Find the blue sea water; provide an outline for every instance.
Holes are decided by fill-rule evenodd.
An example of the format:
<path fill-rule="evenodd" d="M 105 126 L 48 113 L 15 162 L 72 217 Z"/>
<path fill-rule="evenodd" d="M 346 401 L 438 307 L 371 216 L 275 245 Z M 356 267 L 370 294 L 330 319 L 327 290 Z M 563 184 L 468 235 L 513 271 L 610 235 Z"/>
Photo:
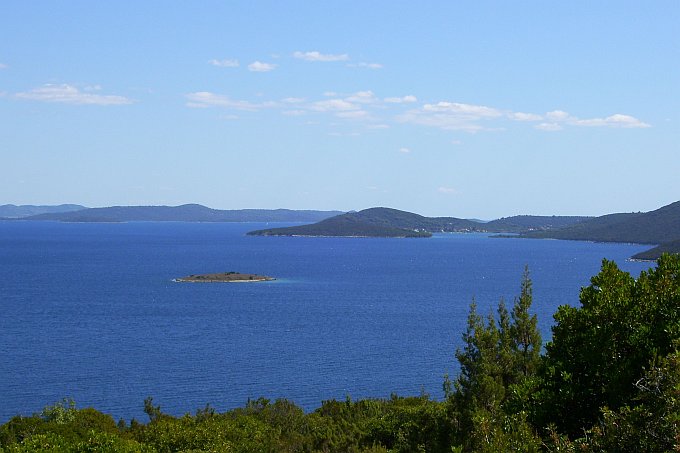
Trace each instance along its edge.
<path fill-rule="evenodd" d="M 244 233 L 266 224 L 163 223 L 81 224 L 17 221 L 0 224 L 0 424 L 17 414 L 29 415 L 67 396 L 76 400 L 78 407 L 93 406 L 116 417 L 145 419 L 142 400 L 151 395 L 164 411 L 178 416 L 210 404 L 220 411 L 244 405 L 249 397 L 288 398 L 309 411 L 319 406 L 322 400 L 426 393 L 441 398 L 443 375 L 458 372 L 454 354 L 460 343 L 472 297 L 483 314 L 495 308 L 501 297 L 510 305 L 518 292 L 524 266 L 528 264 L 534 284 L 534 306 L 544 338 L 549 338 L 553 312 L 561 304 L 577 305 L 579 291 L 599 269 L 602 258 L 615 260 L 620 267 L 636 276 L 651 264 L 626 261 L 647 246 L 546 240 L 498 239 L 482 234 L 442 234 L 426 239 L 249 237 Z M 172 279 L 186 274 L 234 271 L 275 276 L 277 281 L 239 284 L 174 283 Z"/>

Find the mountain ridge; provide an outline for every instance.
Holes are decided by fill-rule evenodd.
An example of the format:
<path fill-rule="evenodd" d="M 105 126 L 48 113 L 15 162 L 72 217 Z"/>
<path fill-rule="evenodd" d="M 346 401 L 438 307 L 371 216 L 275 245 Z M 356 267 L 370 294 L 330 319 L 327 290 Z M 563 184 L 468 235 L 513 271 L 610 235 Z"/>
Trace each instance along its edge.
<path fill-rule="evenodd" d="M 90 222 L 162 221 L 213 222 L 316 222 L 341 213 L 340 211 L 292 210 L 288 209 L 256 209 L 222 210 L 213 209 L 199 204 L 185 204 L 177 206 L 116 206 L 96 208 L 89 208 L 79 211 L 41 214 L 22 218 L 22 220 L 33 221 Z"/>
<path fill-rule="evenodd" d="M 318 224 L 250 231 L 248 235 L 265 236 L 337 236 L 341 237 L 362 236 L 395 237 L 428 237 L 437 232 L 496 232 L 515 233 L 529 229 L 537 229 L 554 228 L 553 224 L 564 225 L 569 225 L 575 222 L 583 221 L 586 217 L 568 216 L 563 217 L 555 216 L 518 216 L 505 218 L 487 222 L 482 222 L 452 217 L 427 217 L 417 214 L 384 207 L 375 207 L 356 212 L 350 212 L 318 222 Z"/>
<path fill-rule="evenodd" d="M 88 208 L 82 205 L 72 204 L 48 205 L 22 205 L 6 204 L 4 205 L 0 205 L 0 218 L 9 218 L 7 219 L 23 218 L 34 215 L 53 213 L 70 212 Z"/>

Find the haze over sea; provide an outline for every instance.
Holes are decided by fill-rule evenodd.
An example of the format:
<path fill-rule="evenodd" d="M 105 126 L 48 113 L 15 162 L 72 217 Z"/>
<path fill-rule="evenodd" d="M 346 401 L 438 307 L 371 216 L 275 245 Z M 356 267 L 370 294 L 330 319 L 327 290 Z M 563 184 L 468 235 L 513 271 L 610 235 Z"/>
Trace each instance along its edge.
<path fill-rule="evenodd" d="M 93 406 L 116 417 L 145 419 L 142 409 L 144 398 L 151 395 L 164 411 L 178 416 L 209 404 L 221 411 L 245 404 L 248 398 L 287 398 L 311 411 L 323 400 L 427 393 L 440 399 L 444 374 L 458 372 L 454 354 L 464 330 L 470 302 L 474 296 L 482 313 L 489 313 L 503 296 L 509 306 L 518 292 L 524 265 L 529 266 L 534 285 L 534 306 L 545 339 L 549 337 L 553 311 L 561 304 L 578 304 L 578 292 L 598 270 L 603 257 L 614 260 L 634 276 L 651 264 L 626 261 L 647 246 L 544 240 L 495 239 L 482 234 L 439 234 L 430 239 L 306 238 L 244 236 L 247 231 L 272 226 L 265 224 L 156 223 L 86 224 L 0 221 L 0 351 L 3 365 L 0 370 L 0 424 L 17 414 L 28 415 L 64 397 L 73 397 L 80 407 Z M 277 281 L 248 284 L 175 284 L 171 279 L 189 274 L 236 271 L 274 276 Z"/>

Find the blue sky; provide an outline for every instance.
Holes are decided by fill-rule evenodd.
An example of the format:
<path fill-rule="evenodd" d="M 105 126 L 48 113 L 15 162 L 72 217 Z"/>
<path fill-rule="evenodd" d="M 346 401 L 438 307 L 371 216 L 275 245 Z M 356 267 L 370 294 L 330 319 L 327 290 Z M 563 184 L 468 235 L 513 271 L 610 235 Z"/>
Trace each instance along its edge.
<path fill-rule="evenodd" d="M 409 2 L 405 1 L 169 2 L 7 1 L 0 6 L 0 204 L 171 205 L 194 202 L 221 209 L 272 208 L 357 210 L 374 206 L 387 206 L 428 215 L 491 218 L 517 214 L 598 215 L 613 212 L 648 211 L 680 199 L 680 2 L 546 1 Z"/>

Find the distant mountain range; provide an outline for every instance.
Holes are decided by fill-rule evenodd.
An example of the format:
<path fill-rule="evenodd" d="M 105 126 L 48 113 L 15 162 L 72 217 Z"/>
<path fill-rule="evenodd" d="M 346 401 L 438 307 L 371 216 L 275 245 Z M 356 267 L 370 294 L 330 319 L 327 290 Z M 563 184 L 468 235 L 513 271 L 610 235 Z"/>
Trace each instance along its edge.
<path fill-rule="evenodd" d="M 12 220 L 79 222 L 178 221 L 193 222 L 298 222 L 306 224 L 284 228 L 275 228 L 253 231 L 248 235 L 271 236 L 357 236 L 380 237 L 428 237 L 437 232 L 473 232 L 512 233 L 524 238 L 548 238 L 568 240 L 582 240 L 602 242 L 624 242 L 656 245 L 656 247 L 636 255 L 632 258 L 650 260 L 658 258 L 662 253 L 680 253 L 680 201 L 649 212 L 611 214 L 598 217 L 570 216 L 534 216 L 522 215 L 502 218 L 486 222 L 452 217 L 427 217 L 412 213 L 384 207 L 372 208 L 356 212 L 274 209 L 215 210 L 198 204 L 187 204 L 179 206 L 118 206 L 99 208 L 87 208 L 80 205 L 68 204 L 56 206 L 0 205 L 0 218 Z"/>
<path fill-rule="evenodd" d="M 85 222 L 117 222 L 140 221 L 174 221 L 197 222 L 316 222 L 342 213 L 338 211 L 324 211 L 277 209 L 273 210 L 257 209 L 227 210 L 218 210 L 195 204 L 187 204 L 179 206 L 118 206 L 98 208 L 86 208 L 64 212 L 55 212 L 24 216 L 21 220 L 40 221 Z"/>
<path fill-rule="evenodd" d="M 0 218 L 22 218 L 35 215 L 51 213 L 59 213 L 75 211 L 86 209 L 86 207 L 84 206 L 73 204 L 63 204 L 55 206 L 51 205 L 22 205 L 6 204 L 4 205 L 0 205 Z"/>
<path fill-rule="evenodd" d="M 452 217 L 426 217 L 412 213 L 389 208 L 379 207 L 344 214 L 329 218 L 315 224 L 253 231 L 247 234 L 267 236 L 360 236 L 383 237 L 429 237 L 434 232 L 493 232 L 516 233 L 532 230 L 541 230 L 557 228 L 585 221 L 588 217 L 530 216 L 517 216 L 504 218 L 488 222 L 482 222 Z"/>
<path fill-rule="evenodd" d="M 387 208 L 374 208 L 344 214 L 326 219 L 315 224 L 253 231 L 247 234 L 265 236 L 361 236 L 384 237 L 428 237 L 435 232 L 479 232 L 514 233 L 525 238 L 547 238 L 604 242 L 623 242 L 658 245 L 657 247 L 633 256 L 637 259 L 656 259 L 663 253 L 680 253 L 680 201 L 646 213 L 626 213 L 612 214 L 598 217 L 558 216 L 514 216 L 485 222 L 449 217 L 426 217 L 411 213 Z"/>

